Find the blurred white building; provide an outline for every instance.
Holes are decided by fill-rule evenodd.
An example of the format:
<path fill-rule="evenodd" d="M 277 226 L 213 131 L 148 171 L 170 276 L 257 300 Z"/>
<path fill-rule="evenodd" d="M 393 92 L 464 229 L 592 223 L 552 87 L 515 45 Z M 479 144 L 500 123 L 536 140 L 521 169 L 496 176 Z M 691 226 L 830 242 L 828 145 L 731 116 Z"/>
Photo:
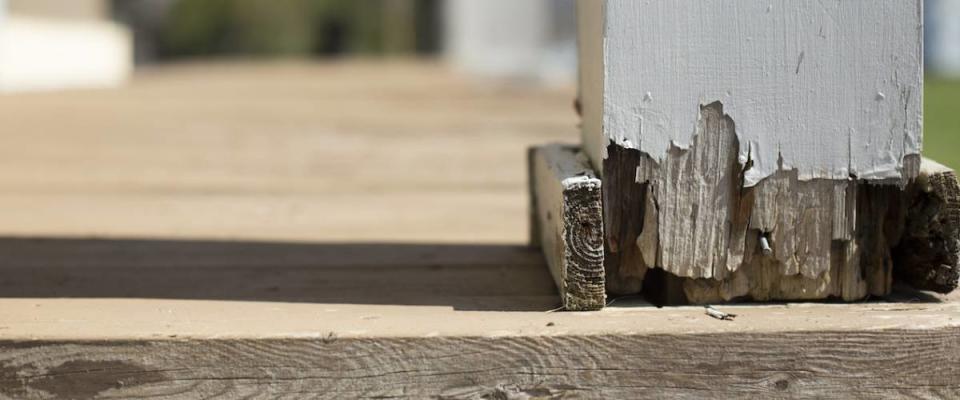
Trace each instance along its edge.
<path fill-rule="evenodd" d="M 456 67 L 479 76 L 537 81 L 549 84 L 571 84 L 575 82 L 577 70 L 575 0 L 447 0 L 445 4 L 444 51 L 449 59 Z"/>
<path fill-rule="evenodd" d="M 925 0 L 925 51 L 927 68 L 933 73 L 956 77 L 960 77 L 960 0 Z"/>
<path fill-rule="evenodd" d="M 0 0 L 0 92 L 8 92 L 109 87 L 120 85 L 128 79 L 133 67 L 132 37 L 128 29 L 111 21 L 108 0 Z"/>

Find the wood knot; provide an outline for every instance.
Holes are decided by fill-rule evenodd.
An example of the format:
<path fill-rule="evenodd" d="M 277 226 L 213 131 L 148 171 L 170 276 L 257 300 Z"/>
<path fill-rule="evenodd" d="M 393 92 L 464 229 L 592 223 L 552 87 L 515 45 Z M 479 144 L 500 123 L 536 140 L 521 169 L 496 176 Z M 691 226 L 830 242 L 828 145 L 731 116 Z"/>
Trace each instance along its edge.
<path fill-rule="evenodd" d="M 774 385 L 777 390 L 782 391 L 789 389 L 790 384 L 788 380 L 785 379 L 781 379 L 776 381 Z"/>

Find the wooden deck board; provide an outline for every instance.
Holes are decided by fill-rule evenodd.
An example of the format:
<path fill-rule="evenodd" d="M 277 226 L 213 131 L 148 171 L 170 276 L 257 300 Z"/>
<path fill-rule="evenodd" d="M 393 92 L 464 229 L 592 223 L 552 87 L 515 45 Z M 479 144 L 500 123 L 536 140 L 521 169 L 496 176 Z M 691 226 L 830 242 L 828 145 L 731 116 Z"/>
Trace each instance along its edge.
<path fill-rule="evenodd" d="M 570 90 L 494 89 L 469 83 L 435 65 L 404 63 L 388 68 L 360 63 L 345 64 L 187 65 L 145 72 L 123 90 L 0 97 L 0 210 L 0 388 L 0 398 L 341 398 L 526 396 L 729 398 L 742 396 L 848 398 L 960 395 L 960 298 L 905 292 L 893 301 L 722 306 L 739 317 L 733 322 L 710 319 L 701 307 L 656 308 L 634 298 L 621 298 L 599 313 L 547 312 L 559 306 L 553 282 L 537 250 L 528 248 L 525 150 L 530 144 L 577 139 Z"/>
<path fill-rule="evenodd" d="M 278 241 L 369 241 L 447 243 L 523 243 L 527 240 L 526 149 L 532 145 L 552 141 L 575 142 L 578 138 L 572 88 L 544 90 L 471 82 L 437 64 L 405 62 L 346 62 L 338 63 L 204 64 L 163 67 L 141 72 L 129 87 L 112 91 L 67 92 L 0 97 L 0 209 L 31 212 L 4 212 L 0 235 L 242 239 Z"/>

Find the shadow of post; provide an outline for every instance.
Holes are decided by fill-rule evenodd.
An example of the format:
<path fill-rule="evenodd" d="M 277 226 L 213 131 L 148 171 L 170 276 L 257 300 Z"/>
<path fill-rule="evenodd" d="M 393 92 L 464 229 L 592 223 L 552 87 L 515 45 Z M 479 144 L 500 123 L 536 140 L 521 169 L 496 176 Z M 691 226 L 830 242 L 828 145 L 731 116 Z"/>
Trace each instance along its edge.
<path fill-rule="evenodd" d="M 558 306 L 556 290 L 538 250 L 520 246 L 497 245 L 399 244 L 373 243 L 274 243 L 171 240 L 0 238 L 0 298 L 137 298 L 359 304 L 447 306 L 460 310 L 480 311 L 544 311 Z"/>

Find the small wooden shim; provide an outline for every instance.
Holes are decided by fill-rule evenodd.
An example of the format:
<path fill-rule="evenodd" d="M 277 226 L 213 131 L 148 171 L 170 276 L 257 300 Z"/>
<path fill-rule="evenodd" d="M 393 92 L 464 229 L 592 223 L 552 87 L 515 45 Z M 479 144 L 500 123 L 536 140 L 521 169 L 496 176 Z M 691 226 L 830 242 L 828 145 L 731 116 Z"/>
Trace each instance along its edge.
<path fill-rule="evenodd" d="M 530 149 L 529 155 L 532 210 L 532 243 L 541 246 L 548 265 L 558 287 L 565 309 L 573 311 L 597 310 L 603 308 L 606 300 L 604 270 L 604 243 L 601 195 L 601 182 L 590 168 L 588 160 L 576 148 L 554 144 Z"/>

